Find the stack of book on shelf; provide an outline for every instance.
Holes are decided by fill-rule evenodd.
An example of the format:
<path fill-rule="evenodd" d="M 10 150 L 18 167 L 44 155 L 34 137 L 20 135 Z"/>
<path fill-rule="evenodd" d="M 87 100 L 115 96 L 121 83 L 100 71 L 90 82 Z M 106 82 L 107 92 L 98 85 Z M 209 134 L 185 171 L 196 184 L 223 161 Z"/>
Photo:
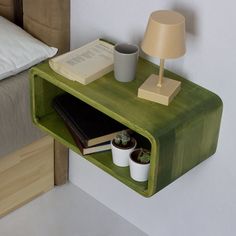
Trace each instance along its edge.
<path fill-rule="evenodd" d="M 63 120 L 78 147 L 83 155 L 97 152 L 104 151 L 111 149 L 110 142 L 116 135 L 119 132 L 128 128 L 89 105 L 73 96 L 67 93 L 65 93 L 54 98 L 52 106 Z"/>

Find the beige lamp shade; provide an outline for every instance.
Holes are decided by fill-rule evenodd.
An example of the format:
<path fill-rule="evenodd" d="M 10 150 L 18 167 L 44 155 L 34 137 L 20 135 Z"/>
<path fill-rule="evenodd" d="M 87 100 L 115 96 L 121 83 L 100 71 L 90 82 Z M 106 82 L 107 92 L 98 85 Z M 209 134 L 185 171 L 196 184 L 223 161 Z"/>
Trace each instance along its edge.
<path fill-rule="evenodd" d="M 159 10 L 161 11 L 156 11 L 151 14 L 149 20 L 148 24 L 143 41 L 141 47 L 144 52 L 150 56 L 157 57 L 165 59 L 172 58 L 177 58 L 185 54 L 185 18 L 179 13 L 174 11 L 164 10 Z"/>

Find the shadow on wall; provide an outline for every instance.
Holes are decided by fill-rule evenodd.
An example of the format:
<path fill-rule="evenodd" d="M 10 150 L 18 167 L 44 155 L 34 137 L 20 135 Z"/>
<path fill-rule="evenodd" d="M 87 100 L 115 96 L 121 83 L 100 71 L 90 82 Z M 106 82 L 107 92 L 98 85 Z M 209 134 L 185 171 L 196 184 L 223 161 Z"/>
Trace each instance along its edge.
<path fill-rule="evenodd" d="M 187 58 L 191 53 L 191 48 L 194 47 L 197 43 L 197 39 L 199 34 L 198 23 L 198 17 L 195 10 L 191 7 L 186 6 L 179 3 L 175 3 L 170 8 L 171 10 L 176 11 L 180 13 L 185 17 L 186 27 L 186 54 L 181 58 L 176 59 L 178 60 L 170 60 L 167 64 L 168 69 L 182 76 L 187 79 L 188 79 L 188 73 L 185 68 L 184 65 L 185 60 L 189 60 Z M 188 47 L 189 43 L 188 43 L 191 39 L 191 47 Z"/>
<path fill-rule="evenodd" d="M 186 6 L 187 5 L 182 5 L 177 3 L 176 5 L 175 3 L 171 9 L 180 13 L 185 17 L 186 21 L 186 32 L 191 35 L 196 37 L 198 34 L 197 20 L 198 18 L 195 11 L 191 8 Z"/>
<path fill-rule="evenodd" d="M 115 43 L 129 43 L 138 45 L 140 48 L 141 43 L 143 38 L 144 32 L 143 33 L 141 32 L 134 31 L 130 33 L 132 33 L 132 35 L 129 35 L 129 40 L 123 41 L 117 41 L 117 38 L 109 34 L 107 34 L 103 33 L 101 38 L 107 39 L 109 41 Z"/>

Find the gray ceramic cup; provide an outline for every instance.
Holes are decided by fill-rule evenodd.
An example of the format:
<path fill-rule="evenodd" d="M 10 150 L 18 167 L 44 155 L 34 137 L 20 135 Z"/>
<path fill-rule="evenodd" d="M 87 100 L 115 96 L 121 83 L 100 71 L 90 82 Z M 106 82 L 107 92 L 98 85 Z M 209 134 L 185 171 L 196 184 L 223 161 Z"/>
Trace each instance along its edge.
<path fill-rule="evenodd" d="M 138 46 L 130 44 L 123 43 L 121 44 L 117 44 L 114 48 L 114 73 L 115 79 L 121 82 L 128 82 L 132 81 L 135 77 L 137 64 L 138 60 L 139 50 Z"/>

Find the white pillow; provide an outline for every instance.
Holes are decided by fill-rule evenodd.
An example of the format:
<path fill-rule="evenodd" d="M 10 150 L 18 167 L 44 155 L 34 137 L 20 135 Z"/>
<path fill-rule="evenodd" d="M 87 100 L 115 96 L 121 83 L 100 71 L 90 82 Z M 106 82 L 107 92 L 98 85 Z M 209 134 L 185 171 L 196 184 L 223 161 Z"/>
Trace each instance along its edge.
<path fill-rule="evenodd" d="M 34 38 L 29 34 L 19 27 L 4 18 L 0 16 L 0 80 L 2 79 L 18 73 L 29 68 L 34 65 L 44 60 L 53 56 L 57 53 L 57 48 L 49 47 L 45 44 Z"/>

